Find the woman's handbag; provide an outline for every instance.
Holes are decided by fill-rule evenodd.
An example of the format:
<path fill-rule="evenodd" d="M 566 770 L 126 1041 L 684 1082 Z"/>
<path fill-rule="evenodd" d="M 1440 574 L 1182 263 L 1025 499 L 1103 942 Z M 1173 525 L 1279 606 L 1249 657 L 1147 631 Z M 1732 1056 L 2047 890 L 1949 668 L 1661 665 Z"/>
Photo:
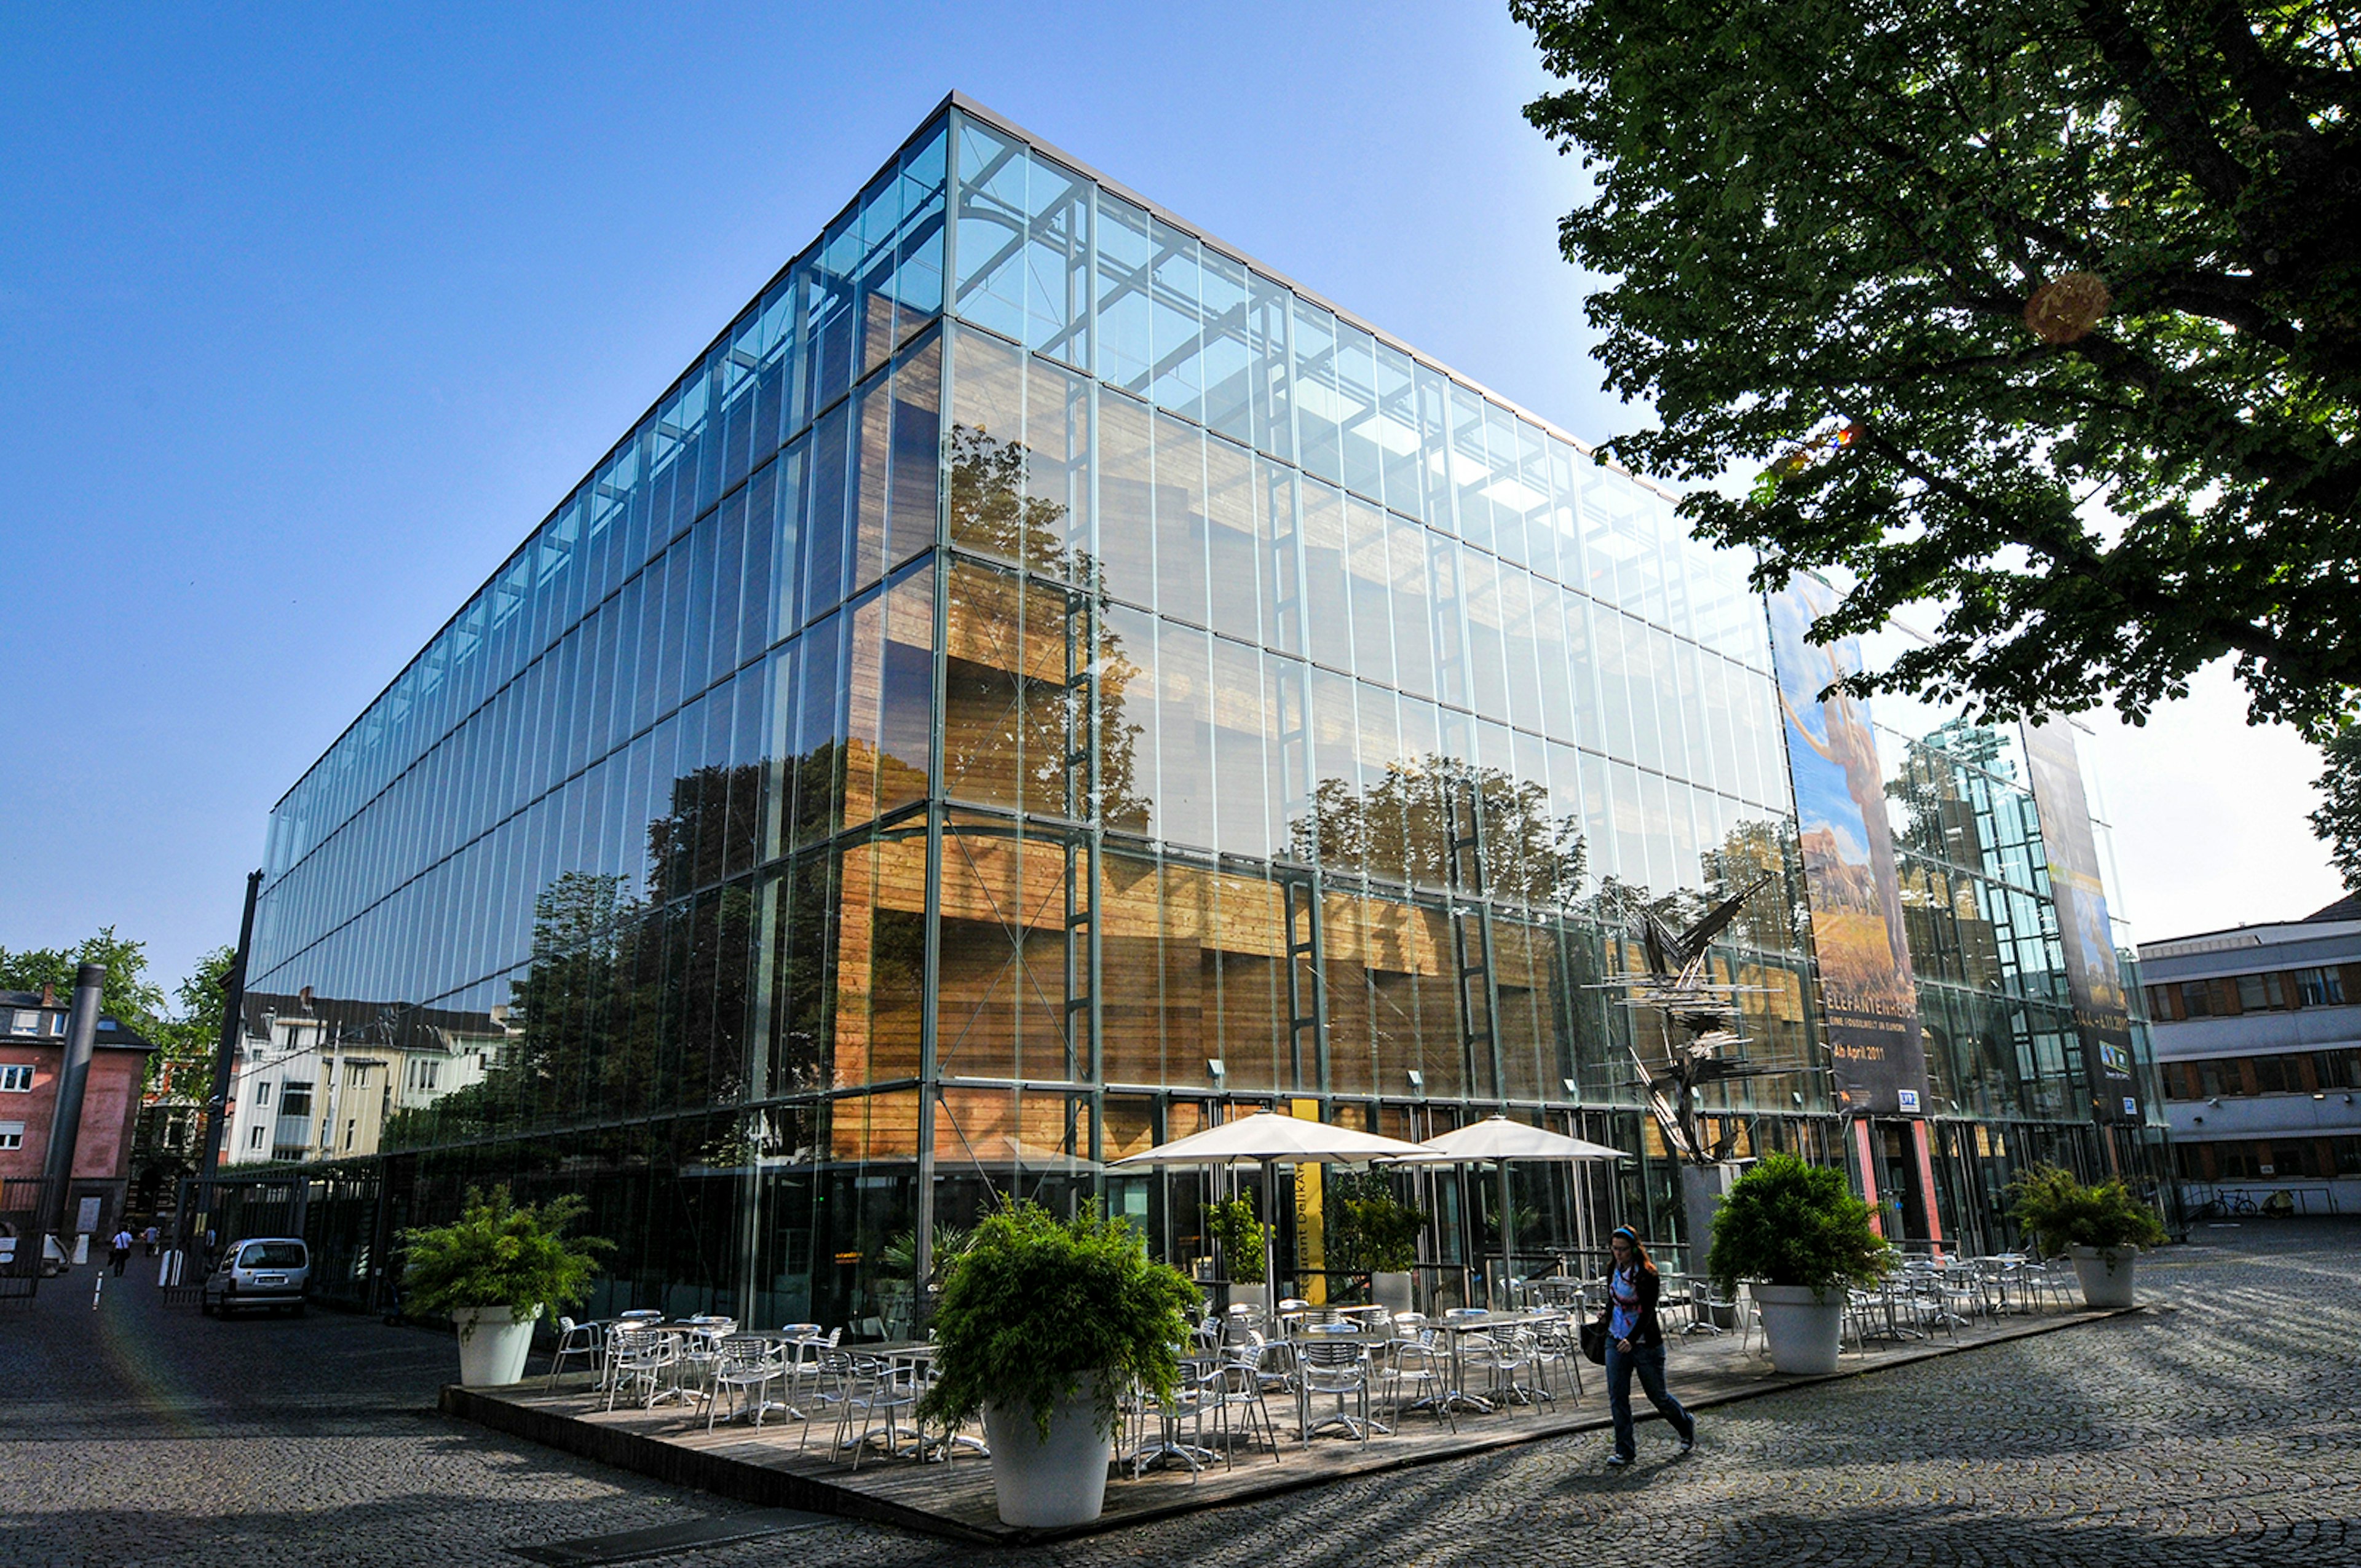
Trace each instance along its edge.
<path fill-rule="evenodd" d="M 1579 1331 L 1580 1348 L 1585 1359 L 1596 1365 L 1604 1365 L 1608 1340 L 1607 1325 L 1603 1321 L 1592 1320 L 1582 1322 Z"/>

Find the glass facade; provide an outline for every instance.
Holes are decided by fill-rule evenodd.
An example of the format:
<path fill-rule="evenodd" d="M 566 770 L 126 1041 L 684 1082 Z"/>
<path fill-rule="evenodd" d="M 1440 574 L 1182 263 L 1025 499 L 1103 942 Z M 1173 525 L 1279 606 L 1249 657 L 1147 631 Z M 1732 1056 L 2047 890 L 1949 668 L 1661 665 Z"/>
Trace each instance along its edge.
<path fill-rule="evenodd" d="M 275 998 L 330 998 L 389 1054 L 464 1036 L 483 1059 L 466 1073 L 388 1059 L 378 1147 L 336 1170 L 357 1291 L 393 1228 L 449 1209 L 471 1182 L 583 1192 L 617 1252 L 612 1299 L 906 1332 L 933 1239 L 1001 1190 L 1104 1196 L 1179 1262 L 1203 1253 L 1197 1175 L 1109 1173 L 1104 1163 L 1255 1104 L 1421 1137 L 1501 1108 L 1633 1150 L 1620 1173 L 1517 1172 L 1518 1235 L 1574 1243 L 1578 1219 L 1611 1210 L 1676 1242 L 1675 1178 L 1641 1105 L 1631 1018 L 1603 981 L 1631 963 L 1623 923 L 1642 905 L 1680 918 L 1769 872 L 1714 960 L 1744 992 L 1751 1077 L 1717 1090 L 1710 1115 L 1747 1119 L 1741 1145 L 1874 1162 L 1883 1145 L 1845 1133 L 1828 1091 L 1772 646 L 1746 559 L 1690 542 L 1661 491 L 1594 462 L 1574 441 L 956 99 L 761 294 L 273 810 L 249 983 Z M 1883 747 L 1930 1063 L 1935 1185 L 1892 1222 L 1913 1236 L 1990 1232 L 1995 1185 L 2020 1153 L 2097 1158 L 2032 801 L 2002 731 L 1960 727 Z M 1436 1264 L 1463 1262 L 1498 1223 L 1488 1190 L 1425 1177 Z M 1301 1268 L 1316 1274 L 1317 1228 L 1267 1193 Z"/>

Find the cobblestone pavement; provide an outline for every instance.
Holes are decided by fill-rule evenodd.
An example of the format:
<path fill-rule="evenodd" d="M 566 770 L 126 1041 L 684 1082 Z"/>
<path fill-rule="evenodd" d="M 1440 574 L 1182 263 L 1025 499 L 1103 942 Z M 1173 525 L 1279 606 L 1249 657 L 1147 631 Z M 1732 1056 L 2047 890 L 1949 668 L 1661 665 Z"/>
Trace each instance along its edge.
<path fill-rule="evenodd" d="M 2210 1231 L 2140 1266 L 2152 1310 L 1705 1411 L 1697 1453 L 1678 1461 L 1660 1423 L 1643 1424 L 1641 1464 L 1628 1474 L 1604 1470 L 1605 1433 L 1591 1433 L 1254 1502 L 1048 1548 L 997 1552 L 848 1522 L 660 1558 L 690 1568 L 829 1564 L 1088 1565 L 1144 1561 L 1200 1565 L 1620 1563 L 2065 1564 L 2277 1562 L 2361 1563 L 2361 1223 L 2301 1222 Z M 152 1279 L 110 1280 L 95 1311 L 88 1269 L 46 1286 L 32 1308 L 0 1308 L 0 1564 L 523 1564 L 515 1548 L 731 1513 L 736 1507 L 443 1420 L 430 1407 L 455 1361 L 446 1338 L 338 1315 L 219 1323 L 160 1307 Z"/>

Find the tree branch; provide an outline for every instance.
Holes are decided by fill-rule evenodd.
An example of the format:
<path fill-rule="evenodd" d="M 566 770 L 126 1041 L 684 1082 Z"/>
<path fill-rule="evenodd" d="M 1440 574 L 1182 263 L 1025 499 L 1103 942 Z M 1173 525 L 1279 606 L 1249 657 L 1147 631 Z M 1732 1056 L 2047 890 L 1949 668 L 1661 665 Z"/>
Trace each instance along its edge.
<path fill-rule="evenodd" d="M 1993 526 L 2004 540 L 2037 554 L 2069 574 L 2111 594 L 2147 620 L 2160 611 L 2187 616 L 2225 647 L 2263 659 L 2281 658 L 2285 645 L 2280 638 L 2246 620 L 2224 617 L 2209 605 L 2170 595 L 2108 569 L 2108 561 L 2077 528 L 2044 525 L 2019 512 L 1997 510 L 1974 491 L 1934 468 L 1874 429 L 1864 430 L 1862 449 L 1881 455 L 1924 486 Z"/>
<path fill-rule="evenodd" d="M 2232 87 L 2257 124 L 2281 140 L 2283 151 L 2299 178 L 2325 177 L 2325 144 L 2292 94 L 2292 74 L 2265 52 L 2254 36 L 2241 7 L 2225 0 L 2215 0 L 2206 8 L 2211 39 L 2221 53 Z"/>
<path fill-rule="evenodd" d="M 2235 212 L 2249 182 L 2249 173 L 2218 141 L 2199 105 L 2164 71 L 2148 42 L 2127 14 L 2120 0 L 2077 0 L 2084 29 L 2132 97 L 2147 114 L 2186 173 L 2225 212 Z"/>

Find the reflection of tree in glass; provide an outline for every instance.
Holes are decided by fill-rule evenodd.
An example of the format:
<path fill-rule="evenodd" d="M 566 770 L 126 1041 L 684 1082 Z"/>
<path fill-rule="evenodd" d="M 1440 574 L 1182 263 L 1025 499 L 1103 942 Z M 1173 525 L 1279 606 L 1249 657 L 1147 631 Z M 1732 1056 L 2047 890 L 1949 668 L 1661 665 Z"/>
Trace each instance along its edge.
<path fill-rule="evenodd" d="M 556 878 L 536 899 L 533 961 L 526 977 L 512 983 L 511 1039 L 481 1080 L 439 1098 L 433 1105 L 399 1112 L 388 1124 L 386 1142 L 394 1146 L 522 1128 L 534 1121 L 536 1092 L 582 1073 L 593 1062 L 613 1052 L 612 1003 L 628 990 L 625 932 L 638 927 L 645 908 L 626 892 L 629 878 L 570 872 Z M 587 1003 L 594 997 L 609 1005 L 594 1009 Z"/>
<path fill-rule="evenodd" d="M 1746 819 L 1735 825 L 1719 846 L 1700 855 L 1705 883 L 1685 913 L 1690 924 L 1708 908 L 1768 872 L 1773 878 L 1743 904 L 1720 939 L 1727 945 L 1775 952 L 1800 952 L 1807 918 L 1795 819 L 1784 817 Z"/>
<path fill-rule="evenodd" d="M 763 768 L 759 764 L 709 765 L 674 781 L 672 812 L 649 823 L 647 833 L 651 889 L 664 899 L 675 899 L 751 867 L 760 844 L 763 792 Z"/>
<path fill-rule="evenodd" d="M 1313 791 L 1313 813 L 1290 823 L 1292 853 L 1324 864 L 1437 886 L 1450 883 L 1450 791 L 1474 785 L 1481 812 L 1485 888 L 1498 899 L 1521 904 L 1571 905 L 1579 894 L 1587 850 L 1578 816 L 1552 817 L 1543 785 L 1433 752 L 1415 763 L 1390 763 L 1383 778 L 1364 792 L 1340 777 L 1322 779 Z"/>
<path fill-rule="evenodd" d="M 1068 553 L 1065 537 L 1067 505 L 1027 492 L 1028 449 L 1018 441 L 995 439 L 984 428 L 954 422 L 946 439 L 951 538 L 960 547 L 998 555 L 1063 577 L 1084 561 L 1081 552 Z"/>
<path fill-rule="evenodd" d="M 390 1119 L 386 1140 L 392 1146 L 492 1135 L 589 1118 L 704 1104 L 739 1093 L 744 1080 L 744 1032 L 754 899 L 743 883 L 664 901 L 634 899 L 625 876 L 570 871 L 556 877 L 536 898 L 532 957 L 525 975 L 512 982 L 511 1038 L 481 1080 Z M 706 769 L 675 782 L 673 814 L 650 824 L 651 886 L 688 889 L 726 862 L 726 834 L 748 844 L 760 820 L 758 766 Z"/>
<path fill-rule="evenodd" d="M 956 545 L 1017 562 L 1081 586 L 961 579 L 958 591 L 1005 594 L 1009 601 L 976 617 L 973 624 L 996 629 L 1003 641 L 992 658 L 992 683 L 1006 688 L 998 697 L 981 690 L 967 693 L 959 742 L 972 756 L 1023 757 L 1023 778 L 1012 782 L 1020 808 L 1059 816 L 1089 814 L 1088 801 L 1071 813 L 1066 797 L 1070 725 L 1087 723 L 1082 690 L 1069 690 L 1067 636 L 1078 625 L 1089 641 L 1072 663 L 1094 667 L 1102 711 L 1095 772 L 1099 810 L 1107 824 L 1148 831 L 1151 804 L 1137 786 L 1137 743 L 1144 727 L 1123 718 L 1126 690 L 1145 673 L 1125 654 L 1120 637 L 1106 629 L 1095 562 L 1086 550 L 1067 544 L 1068 505 L 1027 491 L 1029 450 L 1019 442 L 994 437 L 986 429 L 958 423 L 947 437 L 951 536 Z M 955 758 L 950 773 L 957 778 L 963 771 Z"/>

